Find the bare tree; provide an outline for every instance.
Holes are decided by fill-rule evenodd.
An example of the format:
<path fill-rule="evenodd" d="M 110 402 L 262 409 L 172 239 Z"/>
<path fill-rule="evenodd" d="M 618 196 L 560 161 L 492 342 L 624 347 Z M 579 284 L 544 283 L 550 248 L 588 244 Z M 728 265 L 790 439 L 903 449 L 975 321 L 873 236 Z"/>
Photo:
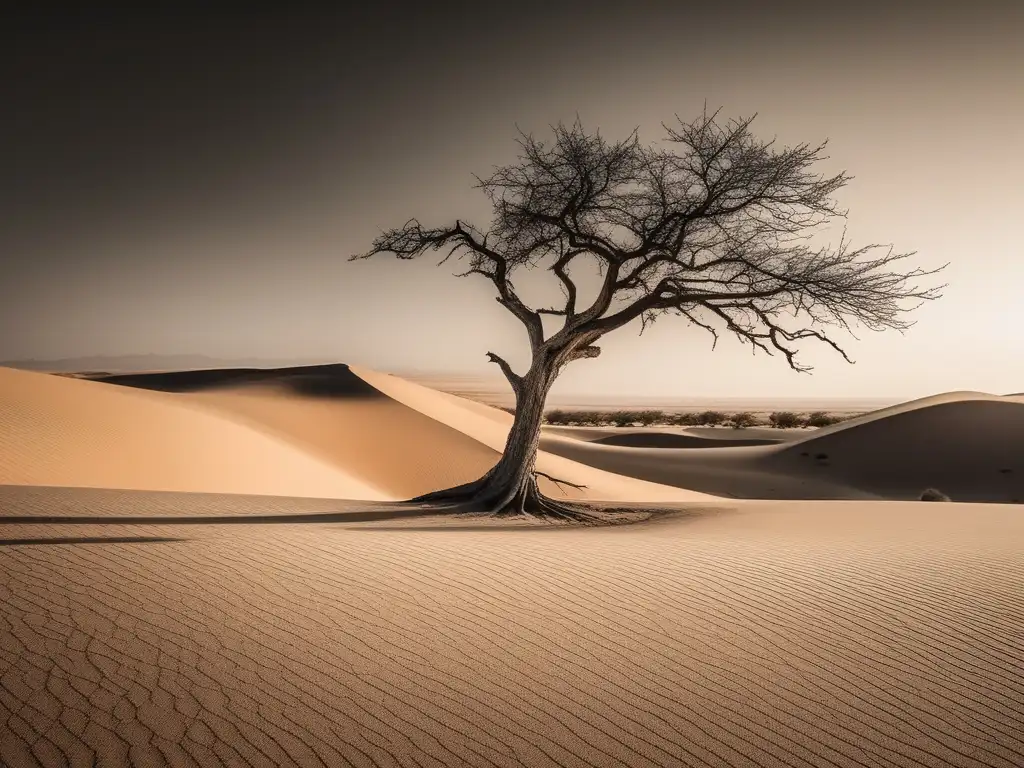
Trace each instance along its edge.
<path fill-rule="evenodd" d="M 809 338 L 828 345 L 852 363 L 844 350 L 822 330 L 828 328 L 904 329 L 912 325 L 903 316 L 923 301 L 938 298 L 942 287 L 920 288 L 913 281 L 941 270 L 892 270 L 893 265 L 911 255 L 875 244 L 853 249 L 844 236 L 837 246 L 812 247 L 808 240 L 822 225 L 844 216 L 832 196 L 852 178 L 843 172 L 829 177 L 812 171 L 827 143 L 778 147 L 751 134 L 752 118 L 724 121 L 706 110 L 695 121 L 663 126 L 668 135 L 662 145 L 642 145 L 636 132 L 614 143 L 576 123 L 555 125 L 551 144 L 522 133 L 518 161 L 500 168 L 478 184 L 493 205 L 493 219 L 486 231 L 458 219 L 451 227 L 425 228 L 417 219 L 381 234 L 361 259 L 384 253 L 411 260 L 437 248 L 449 251 L 441 263 L 457 254 L 469 267 L 459 276 L 478 275 L 494 284 L 497 301 L 524 324 L 533 356 L 529 370 L 520 374 L 493 351 L 487 357 L 501 368 L 516 397 L 515 417 L 502 457 L 486 475 L 473 483 L 418 498 L 500 513 L 523 513 L 579 519 L 587 510 L 542 496 L 535 464 L 546 396 L 563 367 L 576 360 L 598 357 L 601 337 L 638 319 L 642 328 L 663 314 L 677 314 L 717 338 L 722 329 L 767 354 L 780 353 L 795 371 L 811 370 L 798 362 L 796 343 Z M 512 277 L 518 269 L 548 269 L 565 295 L 560 307 L 531 308 L 516 293 Z M 583 307 L 570 269 L 586 258 L 598 261 L 602 282 L 595 299 Z M 561 328 L 548 334 L 541 316 L 558 317 Z"/>

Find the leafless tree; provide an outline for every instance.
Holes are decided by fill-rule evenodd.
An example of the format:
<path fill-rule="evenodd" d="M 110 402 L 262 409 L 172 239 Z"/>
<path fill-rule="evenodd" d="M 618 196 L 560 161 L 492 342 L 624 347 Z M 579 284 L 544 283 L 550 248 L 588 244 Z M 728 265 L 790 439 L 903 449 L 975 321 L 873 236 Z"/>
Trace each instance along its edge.
<path fill-rule="evenodd" d="M 539 492 L 535 463 L 546 396 L 561 370 L 573 361 L 599 356 L 599 339 L 639 318 L 642 328 L 663 314 L 675 314 L 717 337 L 723 329 L 757 350 L 781 354 L 794 371 L 810 370 L 799 362 L 797 343 L 808 338 L 826 344 L 853 363 L 823 328 L 905 329 L 912 324 L 903 317 L 923 301 L 938 298 L 942 287 L 922 288 L 914 281 L 942 270 L 894 269 L 895 264 L 911 255 L 878 245 L 852 248 L 844 235 L 837 246 L 813 247 L 808 241 L 821 226 L 845 215 L 832 196 L 852 178 L 844 172 L 829 176 L 814 172 L 827 143 L 783 146 L 756 138 L 749 129 L 754 118 L 724 121 L 706 109 L 698 119 L 663 126 L 667 135 L 660 145 L 642 145 L 636 132 L 614 143 L 576 123 L 555 125 L 550 143 L 522 133 L 518 160 L 477 181 L 493 205 L 493 218 L 486 231 L 458 219 L 452 226 L 427 228 L 415 219 L 381 234 L 361 259 L 385 253 L 409 260 L 439 248 L 466 260 L 461 276 L 476 275 L 493 283 L 497 301 L 524 324 L 533 357 L 529 370 L 520 374 L 493 351 L 487 357 L 501 368 L 516 397 L 515 417 L 502 457 L 486 475 L 473 483 L 420 497 L 422 501 L 449 502 L 460 508 L 580 519 L 588 513 L 582 506 L 555 501 Z M 548 269 L 565 295 L 561 306 L 531 308 L 518 295 L 512 279 L 518 270 Z M 586 258 L 598 261 L 602 282 L 595 299 L 583 307 L 570 269 Z M 542 315 L 558 317 L 559 329 L 547 334 Z"/>

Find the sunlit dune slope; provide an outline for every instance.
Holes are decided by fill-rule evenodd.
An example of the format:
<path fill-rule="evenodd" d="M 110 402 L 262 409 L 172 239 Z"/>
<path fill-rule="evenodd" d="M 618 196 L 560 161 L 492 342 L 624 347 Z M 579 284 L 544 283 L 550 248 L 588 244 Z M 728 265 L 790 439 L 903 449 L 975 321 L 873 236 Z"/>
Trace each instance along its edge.
<path fill-rule="evenodd" d="M 819 502 L 751 502 L 685 511 L 649 524 L 590 529 L 447 519 L 340 524 L 0 525 L 0 764 L 14 768 L 43 765 L 360 766 L 558 768 L 569 766 L 784 766 L 788 768 L 1018 768 L 1024 764 L 1024 651 L 1020 629 L 1024 624 L 1024 517 L 1007 505 Z M 191 496 L 163 500 L 183 514 L 215 511 L 217 499 Z M 152 494 L 105 495 L 104 508 L 131 510 L 153 503 Z M 0 506 L 23 507 L 14 488 L 0 489 Z M 82 510 L 95 508 L 95 494 L 79 491 Z"/>
<path fill-rule="evenodd" d="M 381 500 L 393 497 L 341 468 L 320 460 L 272 436 L 202 410 L 175 396 L 66 377 L 0 368 L 0 484 L 43 485 L 227 493 L 267 494 Z"/>
<path fill-rule="evenodd" d="M 811 432 L 777 445 L 742 447 L 668 448 L 651 446 L 658 438 L 636 439 L 637 447 L 615 446 L 547 433 L 542 440 L 543 450 L 608 470 L 662 483 L 736 498 L 916 499 L 925 488 L 935 487 L 959 501 L 1010 502 L 1024 500 L 1024 403 L 983 393 L 957 392 L 925 398 L 878 411 Z"/>
<path fill-rule="evenodd" d="M 106 377 L 104 383 L 146 390 L 185 402 L 280 440 L 295 449 L 333 465 L 398 500 L 471 481 L 485 473 L 499 458 L 512 418 L 503 411 L 370 370 L 337 364 L 283 369 L 234 369 L 131 374 Z M 540 470 L 585 489 L 541 479 L 542 490 L 555 497 L 638 502 L 671 502 L 705 498 L 703 494 L 614 475 L 556 457 L 540 457 Z"/>
<path fill-rule="evenodd" d="M 336 466 L 374 486 L 385 489 L 393 498 L 404 499 L 470 481 L 484 474 L 500 457 L 496 451 L 451 427 L 422 414 L 378 392 L 342 366 L 335 366 L 331 370 L 251 384 L 189 392 L 185 398 L 273 435 L 307 453 Z M 349 382 L 345 387 L 338 386 L 341 381 Z"/>

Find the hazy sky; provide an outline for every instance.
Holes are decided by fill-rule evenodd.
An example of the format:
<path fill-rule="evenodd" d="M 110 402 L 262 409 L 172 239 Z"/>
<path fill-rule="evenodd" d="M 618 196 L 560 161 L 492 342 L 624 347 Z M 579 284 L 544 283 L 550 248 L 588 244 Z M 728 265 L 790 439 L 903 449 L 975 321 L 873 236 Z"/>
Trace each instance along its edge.
<path fill-rule="evenodd" d="M 828 171 L 845 168 L 856 177 L 839 199 L 850 209 L 849 233 L 855 242 L 892 242 L 926 268 L 947 262 L 945 298 L 918 310 L 918 325 L 907 333 L 865 334 L 848 345 L 853 367 L 825 349 L 808 348 L 803 358 L 817 367 L 809 377 L 725 338 L 712 354 L 708 335 L 667 317 L 639 339 L 633 326 L 606 338 L 603 357 L 570 365 L 555 393 L 697 396 L 916 396 L 957 389 L 1024 391 L 1024 260 L 1021 249 L 1024 100 L 1024 2 L 976 2 L 948 8 L 925 3 L 725 3 L 715 12 L 676 3 L 622 3 L 618 10 L 552 10 L 554 3 L 428 5 L 404 12 L 387 3 L 375 11 L 188 16 L 90 16 L 5 20 L 0 122 L 0 360 L 146 353 L 337 360 L 390 370 L 411 369 L 496 374 L 484 357 L 490 349 L 522 366 L 526 344 L 522 328 L 496 304 L 487 281 L 455 278 L 434 259 L 348 263 L 347 255 L 367 248 L 378 231 L 417 216 L 427 224 L 446 224 L 458 217 L 486 225 L 488 210 L 471 177 L 514 158 L 516 125 L 531 132 L 574 117 L 612 137 L 639 126 L 641 139 L 659 140 L 662 121 L 695 116 L 706 102 L 735 117 L 757 112 L 756 131 L 789 142 L 830 140 Z"/>

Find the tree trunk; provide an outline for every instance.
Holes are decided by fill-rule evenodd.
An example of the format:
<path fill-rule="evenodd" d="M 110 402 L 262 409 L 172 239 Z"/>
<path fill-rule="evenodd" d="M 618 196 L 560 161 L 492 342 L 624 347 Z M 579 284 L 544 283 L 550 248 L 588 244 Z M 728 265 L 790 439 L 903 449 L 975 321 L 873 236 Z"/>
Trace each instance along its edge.
<path fill-rule="evenodd" d="M 579 521 L 593 519 L 586 511 L 542 496 L 538 485 L 535 464 L 540 441 L 544 407 L 548 393 L 562 366 L 558 358 L 538 351 L 528 374 L 512 381 L 516 397 L 516 409 L 513 422 L 501 458 L 482 478 L 464 485 L 420 496 L 412 501 L 450 503 L 460 510 L 470 512 L 488 512 L 499 515 L 523 514 Z"/>
<path fill-rule="evenodd" d="M 500 460 L 488 473 L 478 498 L 497 512 L 529 513 L 540 497 L 535 474 L 536 455 L 539 448 L 544 409 L 547 396 L 557 374 L 541 360 L 535 360 L 530 372 L 524 377 L 516 394 L 516 409 L 513 422 Z"/>

